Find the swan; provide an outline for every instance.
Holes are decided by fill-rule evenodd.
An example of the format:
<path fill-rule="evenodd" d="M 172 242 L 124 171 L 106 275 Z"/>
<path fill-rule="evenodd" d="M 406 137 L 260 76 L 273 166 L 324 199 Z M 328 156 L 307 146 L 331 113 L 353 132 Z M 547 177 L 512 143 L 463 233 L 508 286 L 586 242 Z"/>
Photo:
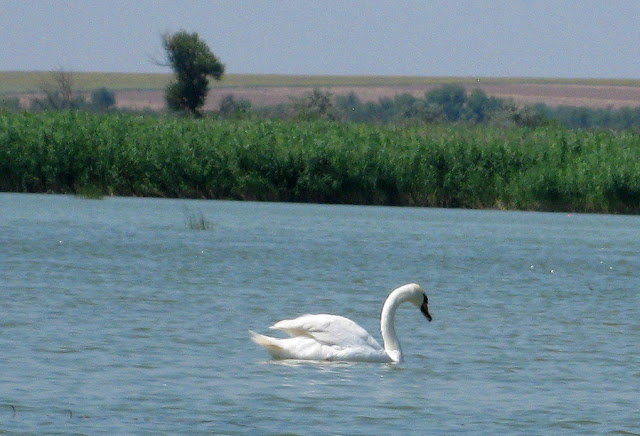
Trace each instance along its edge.
<path fill-rule="evenodd" d="M 427 295 L 418 284 L 407 284 L 392 291 L 384 302 L 380 317 L 380 326 L 384 348 L 364 329 L 352 320 L 341 316 L 324 314 L 309 314 L 293 319 L 279 321 L 269 328 L 284 331 L 290 338 L 275 338 L 259 334 L 249 330 L 252 340 L 267 350 L 274 359 L 294 359 L 303 360 L 400 363 L 403 359 L 400 344 L 395 332 L 394 319 L 397 308 L 402 302 L 410 302 L 419 308 L 428 321 L 433 321 L 429 312 Z"/>

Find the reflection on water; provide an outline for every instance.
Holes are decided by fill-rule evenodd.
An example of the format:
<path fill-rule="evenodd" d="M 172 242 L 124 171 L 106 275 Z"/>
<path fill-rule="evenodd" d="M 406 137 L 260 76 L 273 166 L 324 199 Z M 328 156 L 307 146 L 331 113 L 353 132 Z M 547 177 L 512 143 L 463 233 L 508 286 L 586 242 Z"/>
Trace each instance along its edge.
<path fill-rule="evenodd" d="M 640 319 L 638 217 L 453 210 L 115 198 L 91 200 L 62 196 L 0 194 L 0 329 L 0 432 L 72 433 L 201 432 L 235 434 L 260 433 L 397 434 L 453 433 L 608 434 L 638 431 Z M 419 311 L 402 306 L 395 318 L 406 361 L 403 365 L 276 362 L 249 340 L 248 329 L 264 333 L 275 321 L 309 312 L 341 314 L 355 320 L 380 341 L 378 317 L 382 302 L 392 288 L 416 281 L 427 290 L 434 322 L 426 324 Z M 185 209 L 209 223 L 207 230 L 191 230 Z"/>

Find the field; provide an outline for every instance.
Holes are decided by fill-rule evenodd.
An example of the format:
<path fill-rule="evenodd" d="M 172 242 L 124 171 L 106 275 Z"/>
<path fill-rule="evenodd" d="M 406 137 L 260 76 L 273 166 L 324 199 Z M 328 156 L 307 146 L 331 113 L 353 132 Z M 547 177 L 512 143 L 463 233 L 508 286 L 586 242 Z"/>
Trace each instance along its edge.
<path fill-rule="evenodd" d="M 215 110 L 224 96 L 230 94 L 250 101 L 254 107 L 267 106 L 290 102 L 291 97 L 299 97 L 317 87 L 336 95 L 354 93 L 363 101 L 373 101 L 403 93 L 409 93 L 420 97 L 432 87 L 446 83 L 461 83 L 469 90 L 480 88 L 491 96 L 511 99 L 519 104 L 544 103 L 550 106 L 568 105 L 601 108 L 611 107 L 615 108 L 640 106 L 640 80 L 586 79 L 495 78 L 426 77 L 346 76 L 298 76 L 276 75 L 250 75 L 228 74 L 221 81 L 212 83 L 212 89 L 205 109 Z M 87 92 L 100 87 L 105 87 L 116 92 L 117 107 L 124 108 L 160 110 L 165 107 L 164 88 L 171 79 L 171 74 L 93 73 L 73 73 L 74 87 L 79 91 Z M 29 100 L 39 95 L 41 86 L 50 79 L 51 72 L 0 72 L 0 95 L 20 96 L 22 104 L 27 105 Z"/>
<path fill-rule="evenodd" d="M 73 193 L 86 196 L 121 195 L 335 203 L 625 213 L 640 213 L 640 134 L 629 131 L 592 131 L 572 130 L 555 126 L 502 129 L 485 126 L 382 126 L 333 122 L 239 121 L 129 115 L 120 113 L 100 114 L 70 112 L 8 113 L 0 117 L 0 185 L 1 191 Z"/>

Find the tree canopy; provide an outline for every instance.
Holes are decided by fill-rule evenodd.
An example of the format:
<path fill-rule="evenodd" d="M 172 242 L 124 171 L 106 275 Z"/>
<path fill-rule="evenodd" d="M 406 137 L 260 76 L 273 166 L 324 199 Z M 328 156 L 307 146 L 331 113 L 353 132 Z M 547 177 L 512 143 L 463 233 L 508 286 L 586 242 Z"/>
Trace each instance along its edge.
<path fill-rule="evenodd" d="M 211 51 L 204 41 L 200 39 L 197 33 L 189 33 L 183 30 L 175 33 L 163 35 L 163 43 L 167 56 L 168 62 L 175 74 L 175 80 L 168 85 L 166 92 L 166 100 L 170 109 L 178 111 L 186 111 L 197 116 L 201 115 L 201 109 L 204 104 L 209 88 L 209 75 L 218 81 L 223 77 L 225 67 Z"/>

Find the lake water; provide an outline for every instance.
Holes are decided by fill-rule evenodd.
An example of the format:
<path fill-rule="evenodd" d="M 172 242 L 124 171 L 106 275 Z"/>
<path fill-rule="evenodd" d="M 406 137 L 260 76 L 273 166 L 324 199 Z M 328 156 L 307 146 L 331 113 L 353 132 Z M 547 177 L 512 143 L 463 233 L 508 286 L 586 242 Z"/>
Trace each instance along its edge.
<path fill-rule="evenodd" d="M 640 434 L 640 217 L 630 216 L 537 213 L 124 198 L 95 200 L 49 195 L 0 194 L 0 433 L 94 434 L 98 433 L 337 434 Z M 395 320 L 405 355 L 404 364 L 272 362 L 265 351 L 249 340 L 248 328 L 265 334 L 275 321 L 307 313 L 336 313 L 352 318 L 380 340 L 378 317 L 383 299 L 391 289 L 408 282 L 419 282 L 427 291 L 434 320 L 429 324 L 414 306 L 401 307 Z M 188 217 L 201 215 L 211 224 L 208 230 L 190 230 Z"/>

